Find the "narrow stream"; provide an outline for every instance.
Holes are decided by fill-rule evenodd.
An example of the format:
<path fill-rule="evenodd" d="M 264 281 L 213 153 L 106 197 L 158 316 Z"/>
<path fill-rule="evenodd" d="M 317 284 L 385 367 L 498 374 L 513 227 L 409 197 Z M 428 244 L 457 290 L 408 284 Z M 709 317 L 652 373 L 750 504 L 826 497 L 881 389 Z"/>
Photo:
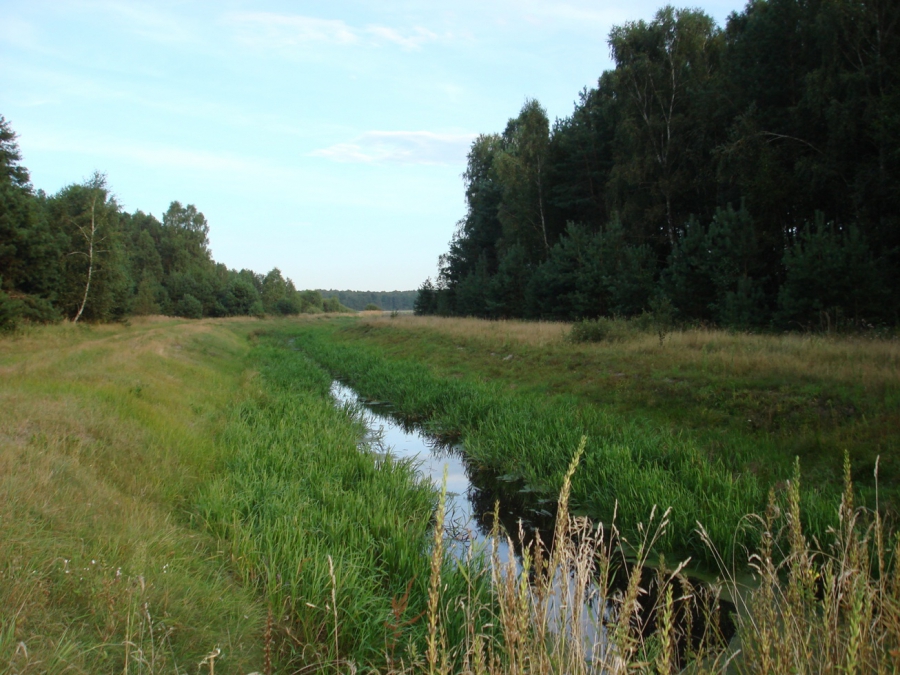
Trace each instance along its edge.
<path fill-rule="evenodd" d="M 490 534 L 495 495 L 490 485 L 473 483 L 473 475 L 478 473 L 466 465 L 462 446 L 447 444 L 413 425 L 406 425 L 392 415 L 389 404 L 363 399 L 350 387 L 335 380 L 330 391 L 338 404 L 349 404 L 358 410 L 368 431 L 365 441 L 378 452 L 390 453 L 393 457 L 413 460 L 420 475 L 432 481 L 436 488 L 440 490 L 446 466 L 447 474 L 447 495 L 445 529 L 451 536 L 455 555 L 463 558 L 473 542 L 486 543 Z M 509 562 L 509 546 L 501 541 L 499 552 L 501 562 Z M 505 515 L 515 519 L 518 515 L 507 508 Z"/>
<path fill-rule="evenodd" d="M 516 485 L 506 482 L 489 471 L 479 469 L 465 462 L 464 447 L 459 444 L 449 444 L 413 425 L 406 424 L 394 413 L 389 403 L 363 399 L 351 387 L 334 380 L 330 391 L 337 404 L 351 406 L 361 417 L 368 431 L 365 442 L 377 452 L 389 453 L 394 457 L 412 460 L 422 477 L 429 479 L 439 489 L 447 469 L 447 515 L 444 526 L 450 536 L 453 554 L 462 559 L 474 543 L 487 544 L 490 536 L 495 502 L 500 500 L 500 520 L 505 531 L 515 536 L 518 532 L 520 520 L 528 540 L 536 530 L 543 533 L 545 543 L 553 532 L 556 503 L 524 493 Z M 592 624 L 583 626 L 583 635 L 592 643 L 586 646 L 589 651 L 601 637 L 596 633 L 599 628 L 596 619 L 600 600 L 597 593 L 589 592 L 583 616 Z M 736 609 L 732 603 L 721 600 L 720 629 L 726 641 L 734 635 L 735 627 L 728 615 Z M 499 560 L 505 564 L 511 560 L 509 546 L 501 537 L 498 547 Z M 521 551 L 512 551 L 516 565 L 521 570 Z M 613 580 L 614 587 L 623 582 L 622 578 Z M 648 578 L 656 572 L 648 570 Z M 692 583 L 703 583 L 696 579 L 691 579 Z"/>

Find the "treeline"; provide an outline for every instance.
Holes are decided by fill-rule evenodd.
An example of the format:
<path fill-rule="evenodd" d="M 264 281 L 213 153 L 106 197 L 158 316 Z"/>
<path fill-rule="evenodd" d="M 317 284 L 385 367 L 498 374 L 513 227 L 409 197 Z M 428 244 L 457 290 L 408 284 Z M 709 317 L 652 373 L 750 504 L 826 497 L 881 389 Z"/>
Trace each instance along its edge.
<path fill-rule="evenodd" d="M 563 319 L 608 315 L 629 316 L 660 306 L 686 320 L 739 328 L 897 325 L 900 304 L 900 136 L 900 3 L 884 0 L 751 0 L 741 13 L 732 13 L 723 29 L 701 10 L 662 8 L 650 22 L 636 21 L 611 29 L 608 40 L 615 67 L 603 73 L 596 87 L 582 92 L 571 115 L 552 124 L 538 102 L 529 99 L 501 134 L 480 135 L 472 144 L 464 177 L 467 211 L 440 261 L 437 280 L 423 283 L 415 304 L 418 313 Z"/>
<path fill-rule="evenodd" d="M 207 218 L 193 206 L 174 201 L 160 219 L 140 211 L 125 213 L 109 191 L 104 175 L 96 174 L 84 183 L 70 185 L 51 196 L 33 189 L 26 168 L 22 166 L 15 135 L 7 121 L 0 116 L 0 331 L 14 328 L 20 321 L 47 322 L 62 320 L 115 321 L 130 315 L 166 314 L 191 318 L 248 315 L 288 315 L 307 312 L 346 311 L 337 298 L 324 299 L 319 291 L 300 291 L 276 268 L 263 275 L 247 269 L 236 271 L 214 261 L 209 250 Z"/>
<path fill-rule="evenodd" d="M 319 290 L 323 297 L 336 297 L 341 304 L 351 309 L 361 311 L 373 305 L 384 311 L 403 311 L 413 310 L 418 291 L 414 290 L 406 291 L 361 291 Z"/>

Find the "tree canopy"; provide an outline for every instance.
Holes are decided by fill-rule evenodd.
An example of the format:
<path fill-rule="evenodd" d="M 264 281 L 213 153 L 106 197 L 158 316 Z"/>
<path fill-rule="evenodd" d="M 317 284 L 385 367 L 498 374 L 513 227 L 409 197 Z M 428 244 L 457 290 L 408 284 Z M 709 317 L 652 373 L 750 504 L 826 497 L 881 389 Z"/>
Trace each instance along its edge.
<path fill-rule="evenodd" d="M 607 37 L 615 68 L 601 74 L 596 87 L 581 92 L 571 115 L 550 125 L 541 104 L 529 99 L 501 133 L 480 135 L 471 145 L 464 180 L 467 209 L 439 263 L 437 277 L 421 286 L 416 311 L 453 315 L 571 319 L 642 313 L 664 297 L 683 319 L 739 328 L 800 328 L 899 323 L 900 297 L 889 290 L 900 287 L 900 4 L 881 0 L 752 0 L 720 27 L 701 10 L 664 7 L 649 21 L 632 21 L 613 28 Z"/>
<path fill-rule="evenodd" d="M 27 169 L 22 164 L 16 136 L 8 122 L 0 116 L 0 331 L 12 329 L 21 321 L 54 321 L 62 318 L 109 322 L 131 315 L 164 314 L 193 318 L 244 315 L 291 315 L 303 312 L 348 311 L 337 299 L 325 299 L 315 291 L 300 292 L 276 267 L 265 275 L 249 270 L 233 270 L 213 260 L 209 246 L 209 223 L 195 205 L 173 201 L 160 220 L 141 211 L 125 213 L 109 189 L 106 177 L 99 173 L 82 182 L 66 186 L 53 196 L 34 191 Z"/>

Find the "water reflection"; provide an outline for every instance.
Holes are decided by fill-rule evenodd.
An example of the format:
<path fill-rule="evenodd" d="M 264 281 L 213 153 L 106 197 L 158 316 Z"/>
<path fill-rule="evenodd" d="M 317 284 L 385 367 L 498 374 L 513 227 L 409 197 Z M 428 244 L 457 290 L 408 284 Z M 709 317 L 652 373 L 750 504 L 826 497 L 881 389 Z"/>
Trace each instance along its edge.
<path fill-rule="evenodd" d="M 550 543 L 555 526 L 556 502 L 526 489 L 520 482 L 506 480 L 494 472 L 467 461 L 463 447 L 457 439 L 437 437 L 398 416 L 388 403 L 363 399 L 349 386 L 336 381 L 332 385 L 332 395 L 339 404 L 346 406 L 359 416 L 369 431 L 363 441 L 369 450 L 413 461 L 420 474 L 439 488 L 447 467 L 447 514 L 445 528 L 451 540 L 451 552 L 462 560 L 472 546 L 480 544 L 487 550 L 493 524 L 495 505 L 499 502 L 500 530 L 512 534 L 512 555 L 506 539 L 500 538 L 496 555 L 501 563 L 513 562 L 520 572 L 522 547 L 531 547 L 538 533 L 545 545 Z M 705 629 L 704 613 L 713 618 L 726 642 L 736 632 L 731 616 L 735 605 L 722 599 L 718 611 L 698 609 L 683 602 L 674 611 L 680 615 L 684 633 L 692 633 L 691 642 L 699 639 Z M 603 644 L 603 623 L 610 618 L 608 598 L 602 598 L 596 585 L 588 583 L 582 614 L 588 623 L 582 627 L 582 633 L 588 640 L 587 653 Z M 656 628 L 655 612 L 658 596 L 655 570 L 646 569 L 642 571 L 644 593 L 639 604 L 648 609 L 638 618 L 645 636 Z M 611 570 L 607 595 L 624 592 L 633 568 L 626 562 Z M 698 580 L 687 576 L 686 581 L 694 587 L 706 587 Z"/>

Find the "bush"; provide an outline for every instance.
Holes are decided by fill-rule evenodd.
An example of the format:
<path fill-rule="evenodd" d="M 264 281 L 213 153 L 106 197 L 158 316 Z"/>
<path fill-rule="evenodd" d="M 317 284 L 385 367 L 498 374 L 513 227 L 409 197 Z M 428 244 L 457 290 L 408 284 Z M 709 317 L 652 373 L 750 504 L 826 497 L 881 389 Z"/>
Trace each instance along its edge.
<path fill-rule="evenodd" d="M 842 228 L 828 222 L 819 214 L 814 226 L 808 226 L 799 233 L 794 244 L 786 250 L 784 256 L 785 278 L 778 295 L 778 319 L 786 327 L 819 327 L 824 330 L 849 326 L 858 327 L 874 319 L 890 319 L 890 294 L 884 290 L 890 288 L 884 270 L 872 253 L 862 233 L 853 226 Z"/>
<path fill-rule="evenodd" d="M 295 293 L 290 296 L 283 297 L 276 301 L 274 307 L 275 313 L 283 316 L 292 315 L 296 315 L 300 313 L 302 306 L 300 298 Z"/>
<path fill-rule="evenodd" d="M 373 303 L 369 303 L 365 306 L 364 311 L 382 311 L 381 308 L 377 304 Z"/>
<path fill-rule="evenodd" d="M 17 326 L 21 313 L 21 303 L 11 298 L 4 292 L 0 290 L 0 333 L 13 332 Z"/>
<path fill-rule="evenodd" d="M 263 304 L 260 300 L 256 300 L 249 308 L 249 315 L 258 318 L 265 318 L 265 312 Z"/>
<path fill-rule="evenodd" d="M 176 306 L 176 315 L 182 317 L 187 318 L 198 319 L 202 317 L 202 303 L 197 298 L 187 292 L 178 302 Z"/>
<path fill-rule="evenodd" d="M 573 343 L 594 343 L 606 341 L 617 341 L 625 338 L 627 327 L 624 322 L 602 317 L 594 320 L 584 319 L 574 324 L 566 339 Z"/>

